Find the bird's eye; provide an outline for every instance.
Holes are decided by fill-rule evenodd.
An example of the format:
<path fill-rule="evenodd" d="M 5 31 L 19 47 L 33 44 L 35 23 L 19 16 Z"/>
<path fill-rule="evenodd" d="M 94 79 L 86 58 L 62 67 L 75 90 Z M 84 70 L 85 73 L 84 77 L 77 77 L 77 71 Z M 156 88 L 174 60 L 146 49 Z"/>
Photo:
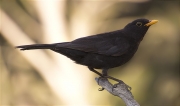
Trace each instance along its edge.
<path fill-rule="evenodd" d="M 137 22 L 136 25 L 140 27 L 141 25 L 142 27 L 142 23 L 141 22 Z"/>

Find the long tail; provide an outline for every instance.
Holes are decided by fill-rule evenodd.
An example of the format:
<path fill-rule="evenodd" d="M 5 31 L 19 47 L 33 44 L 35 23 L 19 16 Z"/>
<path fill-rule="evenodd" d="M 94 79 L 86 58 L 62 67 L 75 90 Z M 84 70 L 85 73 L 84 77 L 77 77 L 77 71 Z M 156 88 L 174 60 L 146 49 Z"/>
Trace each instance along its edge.
<path fill-rule="evenodd" d="M 56 44 L 34 44 L 32 45 L 26 45 L 16 46 L 16 48 L 20 48 L 20 50 L 25 50 L 38 49 L 53 49 L 54 48 Z"/>

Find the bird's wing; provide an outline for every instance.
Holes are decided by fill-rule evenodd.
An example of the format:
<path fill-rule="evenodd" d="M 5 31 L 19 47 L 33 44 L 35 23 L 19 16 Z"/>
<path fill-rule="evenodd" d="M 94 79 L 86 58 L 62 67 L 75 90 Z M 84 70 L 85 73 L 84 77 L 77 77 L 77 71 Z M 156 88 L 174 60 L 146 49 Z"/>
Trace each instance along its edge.
<path fill-rule="evenodd" d="M 125 38 L 114 35 L 117 33 L 113 33 L 115 34 L 109 35 L 111 37 L 105 36 L 107 35 L 106 33 L 104 37 L 101 33 L 101 36 L 96 35 L 94 36 L 90 36 L 82 38 L 77 39 L 71 42 L 59 44 L 57 44 L 56 49 L 60 49 L 61 47 L 73 49 L 82 51 L 87 52 L 95 53 L 100 54 L 106 55 L 109 56 L 119 56 L 127 52 L 130 46 L 128 41 Z"/>

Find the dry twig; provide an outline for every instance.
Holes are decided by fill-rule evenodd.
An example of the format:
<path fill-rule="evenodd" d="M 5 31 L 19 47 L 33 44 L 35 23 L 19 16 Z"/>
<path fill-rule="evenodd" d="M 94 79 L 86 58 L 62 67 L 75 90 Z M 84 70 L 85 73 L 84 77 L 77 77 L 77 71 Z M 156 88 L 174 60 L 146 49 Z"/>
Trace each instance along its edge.
<path fill-rule="evenodd" d="M 125 102 L 126 106 L 140 106 L 136 101 L 133 96 L 129 88 L 131 88 L 123 82 L 123 81 L 113 85 L 113 84 L 110 83 L 107 78 L 104 78 L 100 77 L 95 79 L 99 86 L 100 85 L 102 88 L 102 90 L 105 89 L 110 93 L 114 95 L 114 96 L 118 96 L 119 97 Z"/>

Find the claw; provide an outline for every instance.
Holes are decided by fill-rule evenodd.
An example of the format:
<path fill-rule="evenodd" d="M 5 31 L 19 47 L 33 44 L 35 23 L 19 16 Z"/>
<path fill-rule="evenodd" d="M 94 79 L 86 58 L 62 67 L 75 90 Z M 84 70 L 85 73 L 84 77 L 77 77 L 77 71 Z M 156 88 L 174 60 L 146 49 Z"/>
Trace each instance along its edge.
<path fill-rule="evenodd" d="M 128 85 L 126 83 L 126 87 L 129 88 L 127 89 L 131 91 L 133 89 Z"/>
<path fill-rule="evenodd" d="M 120 84 L 118 83 L 116 84 L 114 84 L 113 87 L 114 88 L 118 87 L 117 86 L 117 84 Z"/>
<path fill-rule="evenodd" d="M 118 84 L 122 83 L 126 85 L 124 86 L 128 87 L 126 88 L 131 91 L 133 89 L 128 85 L 124 83 L 124 82 L 120 80 L 118 83 L 113 85 L 112 92 L 114 87 L 115 88 L 116 88 Z"/>
<path fill-rule="evenodd" d="M 99 88 L 98 91 L 102 91 L 106 88 L 101 87 L 103 88 Z"/>

